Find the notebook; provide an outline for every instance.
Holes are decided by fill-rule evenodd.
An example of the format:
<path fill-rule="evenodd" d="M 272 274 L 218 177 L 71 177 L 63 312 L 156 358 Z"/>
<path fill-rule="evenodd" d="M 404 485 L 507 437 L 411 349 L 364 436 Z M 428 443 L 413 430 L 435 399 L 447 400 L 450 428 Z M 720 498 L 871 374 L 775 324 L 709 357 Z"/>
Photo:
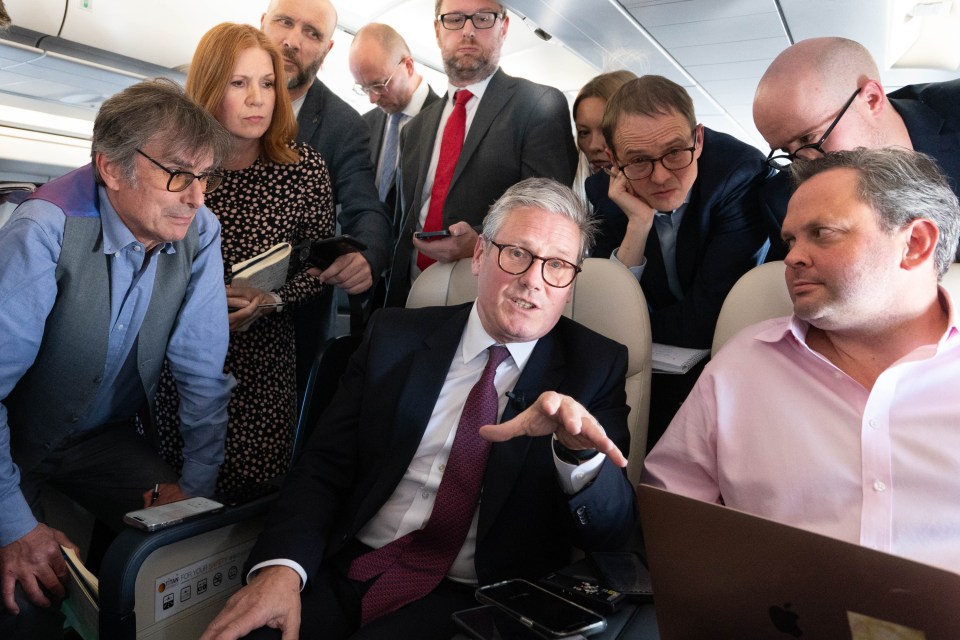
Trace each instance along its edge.
<path fill-rule="evenodd" d="M 955 640 L 960 638 L 960 575 L 954 573 L 726 508 L 641 485 L 639 489 L 641 516 L 661 640 L 734 638 L 809 639 Z"/>

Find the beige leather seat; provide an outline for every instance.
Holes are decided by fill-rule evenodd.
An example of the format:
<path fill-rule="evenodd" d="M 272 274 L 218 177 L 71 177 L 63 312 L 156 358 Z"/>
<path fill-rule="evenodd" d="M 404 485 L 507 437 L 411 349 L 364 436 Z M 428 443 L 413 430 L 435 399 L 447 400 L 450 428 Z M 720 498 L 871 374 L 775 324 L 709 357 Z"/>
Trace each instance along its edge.
<path fill-rule="evenodd" d="M 745 327 L 763 320 L 792 314 L 793 308 L 784 280 L 785 266 L 784 261 L 773 261 L 755 267 L 741 277 L 727 295 L 722 306 L 715 329 L 711 352 L 712 357 L 734 335 Z"/>
<path fill-rule="evenodd" d="M 774 261 L 755 267 L 740 278 L 728 294 L 722 306 L 715 331 L 712 347 L 712 355 L 716 353 L 730 338 L 742 329 L 761 320 L 793 314 L 793 306 L 784 280 L 785 266 L 784 261 Z M 953 263 L 942 279 L 941 284 L 949 293 L 955 304 L 960 303 L 960 263 Z"/>
<path fill-rule="evenodd" d="M 651 367 L 651 333 L 646 302 L 638 282 L 628 270 L 606 259 L 588 258 L 575 282 L 572 300 L 565 308 L 564 315 L 603 335 L 627 346 L 629 352 L 626 385 L 627 401 L 630 407 L 628 422 L 631 437 L 628 472 L 632 484 L 638 482 L 646 447 Z M 407 307 L 441 306 L 460 304 L 474 300 L 477 293 L 477 282 L 471 271 L 471 259 L 462 259 L 453 263 L 436 263 L 423 272 L 414 282 L 407 300 Z"/>

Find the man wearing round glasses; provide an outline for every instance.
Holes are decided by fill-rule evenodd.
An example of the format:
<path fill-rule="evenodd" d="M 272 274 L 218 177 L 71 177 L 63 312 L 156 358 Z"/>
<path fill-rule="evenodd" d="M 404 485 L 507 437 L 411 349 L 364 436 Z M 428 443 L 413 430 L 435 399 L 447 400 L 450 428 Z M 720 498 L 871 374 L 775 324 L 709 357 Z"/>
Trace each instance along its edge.
<path fill-rule="evenodd" d="M 391 270 L 387 304 L 403 305 L 411 283 L 433 261 L 447 262 L 471 256 L 483 218 L 491 204 L 510 186 L 528 177 L 549 177 L 569 186 L 573 180 L 577 163 L 568 103 L 559 90 L 507 75 L 499 67 L 500 53 L 509 29 L 509 17 L 501 4 L 487 0 L 436 0 L 434 28 L 449 83 L 445 99 L 429 105 L 402 130 L 397 184 L 400 197 L 395 218 L 399 223 L 399 236 Z M 432 238 L 416 238 L 415 232 L 432 232 Z M 448 236 L 435 238 L 437 232 Z"/>
<path fill-rule="evenodd" d="M 539 577 L 568 564 L 574 545 L 588 551 L 625 545 L 634 523 L 634 492 L 623 468 L 629 439 L 624 387 L 627 349 L 561 316 L 580 265 L 591 247 L 593 222 L 570 187 L 536 177 L 511 186 L 493 205 L 474 247 L 472 270 L 477 277 L 477 300 L 462 305 L 411 309 L 387 308 L 374 314 L 335 399 L 316 427 L 307 449 L 287 478 L 273 514 L 248 559 L 248 584 L 232 597 L 201 640 L 265 639 L 282 637 L 446 640 L 457 634 L 451 612 L 475 606 L 475 587 L 514 577 Z M 465 423 L 483 371 L 487 373 L 488 404 L 482 423 Z M 444 500 L 446 487 L 461 497 L 454 502 Z M 464 456 L 464 436 L 476 445 Z"/>
<path fill-rule="evenodd" d="M 761 200 L 769 228 L 771 247 L 767 259 L 783 259 L 787 249 L 780 239 L 780 230 L 792 188 L 788 170 L 793 160 L 817 158 L 829 151 L 895 146 L 920 151 L 932 156 L 943 168 L 955 193 L 960 191 L 960 80 L 904 87 L 885 96 L 876 63 L 868 50 L 856 41 L 837 37 L 802 40 L 781 52 L 765 72 L 758 85 L 753 104 L 754 122 L 770 148 L 768 163 L 783 172 L 762 187 Z"/>
<path fill-rule="evenodd" d="M 399 134 L 409 120 L 418 114 L 422 108 L 440 99 L 417 70 L 408 46 L 401 35 L 389 25 L 371 22 L 357 32 L 350 47 L 349 66 L 356 83 L 353 91 L 365 96 L 378 107 L 362 115 L 370 130 L 370 151 L 380 199 L 386 203 L 388 212 L 392 212 L 395 204 L 394 177 L 398 160 Z"/>
<path fill-rule="evenodd" d="M 601 172 L 588 179 L 588 193 L 602 192 L 595 182 L 609 182 L 606 199 L 593 201 L 607 244 L 617 247 L 612 256 L 637 276 L 649 305 L 653 341 L 682 347 L 709 348 L 723 299 L 740 276 L 763 260 L 767 245 L 764 226 L 756 211 L 754 188 L 768 172 L 760 151 L 725 134 L 713 131 L 696 122 L 692 100 L 684 88 L 663 77 L 647 75 L 628 82 L 607 103 L 602 128 L 613 164 L 610 177 Z M 651 445 L 669 422 L 695 381 L 699 368 L 683 376 L 654 376 L 649 437 Z"/>
<path fill-rule="evenodd" d="M 74 546 L 63 533 L 39 521 L 41 491 L 49 485 L 73 498 L 111 528 L 120 529 L 125 511 L 213 493 L 223 451 L 232 376 L 222 373 L 229 336 L 218 219 L 204 206 L 204 196 L 219 185 L 218 167 L 230 146 L 228 133 L 173 82 L 158 80 L 137 83 L 104 102 L 93 125 L 92 163 L 44 185 L 20 206 L 0 232 L 0 465 L 0 572 L 21 586 L 4 583 L 0 620 L 0 638 L 62 637 L 62 617 L 50 601 L 62 598 L 66 568 L 58 545 Z M 180 475 L 167 466 L 156 452 L 150 421 L 144 421 L 146 437 L 139 435 L 133 418 L 150 413 L 163 359 L 167 358 L 182 394 L 180 413 L 186 456 Z"/>

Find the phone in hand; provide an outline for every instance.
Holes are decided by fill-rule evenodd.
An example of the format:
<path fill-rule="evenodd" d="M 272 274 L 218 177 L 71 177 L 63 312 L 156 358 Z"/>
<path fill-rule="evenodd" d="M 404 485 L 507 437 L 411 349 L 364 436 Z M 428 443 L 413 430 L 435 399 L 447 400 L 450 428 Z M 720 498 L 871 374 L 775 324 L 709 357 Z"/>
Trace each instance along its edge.
<path fill-rule="evenodd" d="M 309 241 L 309 246 L 302 256 L 303 260 L 310 265 L 323 270 L 327 268 L 339 257 L 348 253 L 363 251 L 367 248 L 364 243 L 347 234 L 319 240 Z"/>
<path fill-rule="evenodd" d="M 208 514 L 221 512 L 225 509 L 222 503 L 202 497 L 195 497 L 162 505 L 150 507 L 129 512 L 122 517 L 124 522 L 136 528 L 147 531 L 155 531 Z"/>
<path fill-rule="evenodd" d="M 432 239 L 450 237 L 452 233 L 448 230 L 439 230 L 435 231 L 421 231 L 415 232 L 414 237 L 421 240 L 428 240 Z"/>
<path fill-rule="evenodd" d="M 597 613 L 559 596 L 526 580 L 513 579 L 478 588 L 476 598 L 482 603 L 496 605 L 528 627 L 548 638 L 565 638 L 579 634 L 586 636 L 602 632 L 606 627 L 606 619 Z"/>

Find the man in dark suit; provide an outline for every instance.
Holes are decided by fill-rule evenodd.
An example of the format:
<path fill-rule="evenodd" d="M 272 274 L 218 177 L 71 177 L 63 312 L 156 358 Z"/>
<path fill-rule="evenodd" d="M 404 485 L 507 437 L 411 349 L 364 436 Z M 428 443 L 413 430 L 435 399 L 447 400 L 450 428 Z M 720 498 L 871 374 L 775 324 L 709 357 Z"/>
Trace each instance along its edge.
<path fill-rule="evenodd" d="M 756 91 L 753 108 L 756 126 L 770 146 L 769 163 L 785 170 L 795 158 L 817 158 L 827 151 L 896 146 L 923 152 L 936 159 L 947 176 L 955 193 L 960 194 L 960 80 L 907 86 L 885 96 L 876 63 L 868 50 L 857 42 L 840 37 L 826 37 L 800 41 L 781 52 L 763 75 Z M 771 250 L 767 259 L 783 259 L 787 248 L 780 240 L 780 230 L 792 188 L 788 171 L 782 171 L 760 191 L 771 238 Z"/>
<path fill-rule="evenodd" d="M 638 278 L 649 306 L 653 341 L 682 347 L 709 348 L 723 301 L 739 277 L 762 261 L 767 247 L 765 229 L 755 209 L 755 188 L 768 171 L 758 150 L 725 134 L 711 131 L 696 122 L 692 101 L 684 88 L 663 77 L 647 75 L 628 82 L 608 101 L 602 126 L 613 164 L 607 201 L 595 203 L 598 217 L 626 217 L 624 233 L 612 257 L 630 269 Z M 692 387 L 700 371 L 699 367 L 682 376 L 656 375 L 653 380 L 649 441 L 652 447 Z"/>
<path fill-rule="evenodd" d="M 370 23 L 361 28 L 355 35 L 350 47 L 349 66 L 356 83 L 354 91 L 368 97 L 377 107 L 362 115 L 370 130 L 370 151 L 380 197 L 390 211 L 394 211 L 395 199 L 394 178 L 398 156 L 399 131 L 426 106 L 439 99 L 417 70 L 409 49 L 402 36 L 391 27 L 380 23 Z"/>
<path fill-rule="evenodd" d="M 535 578 L 568 563 L 573 544 L 586 549 L 615 548 L 625 543 L 634 525 L 634 494 L 622 468 L 627 463 L 619 451 L 628 445 L 624 385 L 626 349 L 561 316 L 577 267 L 590 247 L 590 218 L 569 188 L 547 179 L 529 179 L 510 188 L 492 208 L 474 249 L 473 272 L 479 277 L 477 302 L 455 307 L 384 310 L 376 313 L 329 409 L 324 413 L 301 460 L 290 474 L 267 527 L 250 556 L 249 582 L 228 604 L 203 637 L 208 640 L 233 638 L 267 624 L 290 636 L 335 638 L 450 638 L 454 632 L 449 613 L 475 605 L 474 587 L 513 577 Z M 390 564 L 364 577 L 356 577 L 357 566 L 412 537 L 425 534 L 450 514 L 442 505 L 447 474 L 456 480 L 468 468 L 476 469 L 477 487 L 461 510 L 463 528 L 430 588 L 371 617 L 370 596 L 396 566 Z M 497 370 L 492 423 L 500 406 L 501 424 L 480 427 L 479 435 L 491 442 L 488 461 L 454 462 L 461 436 L 467 437 L 465 395 L 498 343 L 510 353 Z M 400 585 L 419 584 L 429 569 L 400 555 L 410 574 Z"/>
<path fill-rule="evenodd" d="M 391 244 L 390 221 L 377 193 L 369 158 L 369 130 L 358 113 L 317 79 L 316 75 L 333 44 L 332 37 L 337 24 L 337 13 L 329 0 L 272 0 L 261 20 L 261 29 L 281 50 L 284 56 L 288 87 L 299 127 L 297 140 L 309 144 L 322 154 L 331 175 L 339 229 L 365 243 L 367 250 L 341 256 L 322 272 L 314 270 L 318 278 L 352 296 L 351 305 L 357 320 L 362 318 L 360 295 L 370 290 L 387 265 Z M 317 301 L 303 306 L 296 313 L 298 383 L 302 388 L 318 345 L 326 337 L 334 335 L 335 299 L 332 288 Z"/>
<path fill-rule="evenodd" d="M 567 99 L 556 89 L 506 75 L 498 66 L 501 49 L 510 21 L 501 4 L 479 0 L 437 0 L 434 27 L 449 82 L 446 98 L 425 108 L 402 132 L 398 184 L 400 234 L 393 257 L 387 303 L 403 305 L 412 279 L 419 274 L 417 251 L 430 260 L 450 261 L 471 255 L 479 226 L 490 205 L 512 184 L 528 177 L 549 177 L 568 185 L 572 183 L 577 161 Z M 466 132 L 435 228 L 431 228 L 429 213 L 444 132 L 454 110 L 457 91 L 467 89 L 472 96 L 466 103 Z M 420 230 L 449 230 L 452 237 L 428 240 L 415 239 L 413 233 Z"/>

